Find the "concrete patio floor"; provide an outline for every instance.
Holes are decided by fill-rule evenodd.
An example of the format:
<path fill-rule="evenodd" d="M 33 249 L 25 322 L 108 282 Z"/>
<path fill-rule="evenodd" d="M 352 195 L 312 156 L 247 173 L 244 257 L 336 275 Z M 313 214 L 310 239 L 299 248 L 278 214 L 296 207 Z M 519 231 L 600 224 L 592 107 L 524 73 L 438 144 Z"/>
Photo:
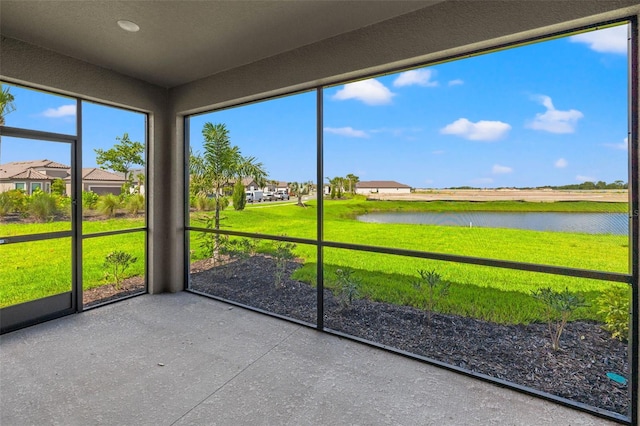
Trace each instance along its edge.
<path fill-rule="evenodd" d="M 0 337 L 0 425 L 50 425 L 436 425 L 599 425 L 616 424 L 593 416 L 344 339 L 182 291 L 176 294 L 146 295 L 7 334 Z"/>

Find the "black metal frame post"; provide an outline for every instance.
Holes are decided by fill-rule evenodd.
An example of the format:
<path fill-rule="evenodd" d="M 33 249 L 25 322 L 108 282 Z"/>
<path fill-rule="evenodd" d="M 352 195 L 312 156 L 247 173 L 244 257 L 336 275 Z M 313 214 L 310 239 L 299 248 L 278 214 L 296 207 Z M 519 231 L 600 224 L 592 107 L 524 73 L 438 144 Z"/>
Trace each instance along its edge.
<path fill-rule="evenodd" d="M 638 78 L 639 68 L 639 52 L 640 44 L 638 38 L 638 18 L 633 16 L 630 20 L 629 55 L 629 78 L 630 82 L 629 95 L 629 119 L 628 148 L 630 156 L 629 179 L 630 209 L 630 270 L 632 277 L 632 295 L 630 319 L 629 340 L 631 345 L 629 353 L 630 379 L 630 412 L 631 424 L 637 425 L 640 421 L 639 392 L 639 368 L 640 310 L 640 257 L 639 253 L 640 245 L 640 167 L 639 163 L 640 149 L 639 136 L 640 138 L 639 107 L 640 98 Z"/>
<path fill-rule="evenodd" d="M 317 103 L 316 111 L 317 117 L 317 195 L 317 259 L 316 285 L 317 289 L 317 329 L 321 331 L 324 327 L 324 289 L 323 246 L 324 236 L 323 231 L 324 215 L 323 202 L 324 198 L 323 183 L 324 170 L 323 165 L 323 153 L 324 149 L 323 144 L 323 89 L 320 87 L 316 89 Z"/>

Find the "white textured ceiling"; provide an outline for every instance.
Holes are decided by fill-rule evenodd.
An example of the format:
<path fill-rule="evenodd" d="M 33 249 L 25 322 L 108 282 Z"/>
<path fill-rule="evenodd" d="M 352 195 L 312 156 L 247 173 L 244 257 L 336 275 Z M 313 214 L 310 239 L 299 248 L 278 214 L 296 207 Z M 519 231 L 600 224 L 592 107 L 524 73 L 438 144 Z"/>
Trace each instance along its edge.
<path fill-rule="evenodd" d="M 311 1 L 119 1 L 86 0 L 82 1 L 2 0 L 0 4 L 0 32 L 4 35 L 165 87 L 172 87 L 246 64 L 426 7 L 442 1 Z M 140 32 L 129 33 L 119 28 L 116 22 L 121 19 L 131 20 L 140 26 Z"/>

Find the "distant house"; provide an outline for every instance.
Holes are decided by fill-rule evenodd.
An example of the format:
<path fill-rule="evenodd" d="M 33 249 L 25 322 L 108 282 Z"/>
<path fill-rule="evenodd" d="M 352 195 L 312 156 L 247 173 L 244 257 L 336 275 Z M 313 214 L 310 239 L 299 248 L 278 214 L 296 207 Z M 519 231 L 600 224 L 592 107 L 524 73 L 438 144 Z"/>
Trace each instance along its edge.
<path fill-rule="evenodd" d="M 262 190 L 266 192 L 275 192 L 280 190 L 285 191 L 289 190 L 288 189 L 288 183 L 284 181 L 268 181 L 266 185 Z"/>
<path fill-rule="evenodd" d="M 407 185 L 393 181 L 361 181 L 356 184 L 356 193 L 365 195 L 370 194 L 378 193 L 383 194 L 398 194 L 407 193 L 407 194 L 411 192 L 411 187 Z"/>
<path fill-rule="evenodd" d="M 125 182 L 124 176 L 119 173 L 112 172 L 97 168 L 83 168 L 82 175 L 82 191 L 91 191 L 99 195 L 104 195 L 109 193 L 117 195 L 121 194 L 122 187 Z M 70 193 L 70 182 L 67 185 L 67 193 Z"/>
<path fill-rule="evenodd" d="M 0 165 L 0 192 L 16 189 L 22 190 L 29 195 L 38 189 L 48 193 L 51 193 L 51 183 L 56 179 L 61 179 L 65 181 L 67 195 L 71 192 L 70 166 L 45 159 L 39 160 L 12 162 Z M 124 175 L 96 168 L 87 168 L 82 170 L 82 191 L 92 191 L 100 195 L 108 193 L 120 194 L 122 186 L 125 182 Z"/>

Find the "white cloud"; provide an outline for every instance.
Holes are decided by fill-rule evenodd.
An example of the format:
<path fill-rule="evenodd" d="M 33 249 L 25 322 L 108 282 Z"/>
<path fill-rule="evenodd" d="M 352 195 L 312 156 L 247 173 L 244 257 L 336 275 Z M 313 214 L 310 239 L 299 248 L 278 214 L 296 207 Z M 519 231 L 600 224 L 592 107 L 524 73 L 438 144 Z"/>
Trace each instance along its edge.
<path fill-rule="evenodd" d="M 513 171 L 513 169 L 511 167 L 499 165 L 500 164 L 495 164 L 492 169 L 492 173 L 495 174 L 505 174 L 512 173 Z"/>
<path fill-rule="evenodd" d="M 541 130 L 558 134 L 573 133 L 579 119 L 583 118 L 583 115 L 580 111 L 572 109 L 566 111 L 556 110 L 550 97 L 545 95 L 541 95 L 534 98 L 539 102 L 548 110 L 544 113 L 538 113 L 532 121 L 526 127 L 536 130 Z"/>
<path fill-rule="evenodd" d="M 622 25 L 616 27 L 594 31 L 573 36 L 569 38 L 571 42 L 584 43 L 588 45 L 590 49 L 597 52 L 606 53 L 627 54 L 627 25 Z"/>
<path fill-rule="evenodd" d="M 394 80 L 393 85 L 395 87 L 402 87 L 406 86 L 417 85 L 425 87 L 433 87 L 438 85 L 438 81 L 434 81 L 430 80 L 436 75 L 435 71 L 428 69 L 421 69 L 417 70 L 412 70 L 403 72 Z"/>
<path fill-rule="evenodd" d="M 368 138 L 369 136 L 365 131 L 353 129 L 352 127 L 345 127 L 337 128 L 325 127 L 324 130 L 325 132 L 334 134 L 347 137 L 362 138 Z"/>
<path fill-rule="evenodd" d="M 559 158 L 554 164 L 555 167 L 558 168 L 563 168 L 567 167 L 568 163 L 564 158 Z"/>
<path fill-rule="evenodd" d="M 623 142 L 619 143 L 620 144 L 605 143 L 604 146 L 618 150 L 627 150 L 628 146 L 628 137 L 624 138 Z"/>
<path fill-rule="evenodd" d="M 464 83 L 464 81 L 460 79 L 453 79 L 455 80 L 451 80 L 448 82 L 448 86 L 452 86 L 465 84 Z"/>
<path fill-rule="evenodd" d="M 46 110 L 42 113 L 43 116 L 51 118 L 57 118 L 69 116 L 76 116 L 76 104 L 71 104 L 69 105 L 64 105 L 57 108 L 50 108 Z"/>
<path fill-rule="evenodd" d="M 354 99 L 359 100 L 368 105 L 381 105 L 390 103 L 395 94 L 376 79 L 368 79 L 344 85 L 332 98 L 336 100 L 343 100 Z"/>
<path fill-rule="evenodd" d="M 577 175 L 576 177 L 576 181 L 583 182 L 595 182 L 596 180 L 596 178 L 588 176 L 581 175 Z"/>
<path fill-rule="evenodd" d="M 465 118 L 461 118 L 439 130 L 440 133 L 457 135 L 469 140 L 484 141 L 492 141 L 502 138 L 512 128 L 509 124 L 499 121 L 490 121 L 482 120 L 474 123 Z"/>

